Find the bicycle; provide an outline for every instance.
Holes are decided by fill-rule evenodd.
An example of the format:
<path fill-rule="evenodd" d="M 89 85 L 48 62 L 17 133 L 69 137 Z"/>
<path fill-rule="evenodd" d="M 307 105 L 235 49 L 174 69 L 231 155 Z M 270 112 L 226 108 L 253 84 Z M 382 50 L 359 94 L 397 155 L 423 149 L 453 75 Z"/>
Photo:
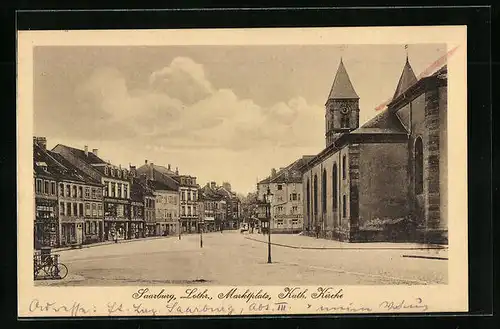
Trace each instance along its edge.
<path fill-rule="evenodd" d="M 34 279 L 64 279 L 68 273 L 68 269 L 66 265 L 58 261 L 59 255 L 34 255 Z"/>

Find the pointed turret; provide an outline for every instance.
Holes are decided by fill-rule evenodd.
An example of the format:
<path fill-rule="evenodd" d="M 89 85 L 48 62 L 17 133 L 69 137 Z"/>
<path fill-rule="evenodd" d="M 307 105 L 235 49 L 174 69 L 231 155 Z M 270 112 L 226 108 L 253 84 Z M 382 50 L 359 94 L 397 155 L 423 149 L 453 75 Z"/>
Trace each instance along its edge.
<path fill-rule="evenodd" d="M 356 92 L 352 84 L 348 74 L 343 63 L 342 57 L 335 76 L 334 81 L 329 94 L 328 100 L 335 99 L 360 99 Z"/>
<path fill-rule="evenodd" d="M 393 98 L 394 99 L 401 95 L 403 93 L 410 87 L 417 82 L 417 79 L 412 68 L 410 64 L 407 55 L 406 60 L 406 62 L 401 75 L 396 89 Z"/>

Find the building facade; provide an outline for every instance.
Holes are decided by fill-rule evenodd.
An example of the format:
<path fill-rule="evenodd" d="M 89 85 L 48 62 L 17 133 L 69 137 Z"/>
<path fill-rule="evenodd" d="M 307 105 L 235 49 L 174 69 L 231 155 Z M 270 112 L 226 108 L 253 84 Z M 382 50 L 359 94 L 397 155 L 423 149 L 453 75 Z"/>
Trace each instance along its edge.
<path fill-rule="evenodd" d="M 268 189 L 273 196 L 270 209 L 271 219 L 270 225 L 272 232 L 281 233 L 297 233 L 302 231 L 303 227 L 303 208 L 302 173 L 299 169 L 314 157 L 312 156 L 304 156 L 288 166 L 277 171 L 272 168 L 271 175 L 257 184 L 257 197 L 259 201 L 264 202 Z"/>
<path fill-rule="evenodd" d="M 201 201 L 203 201 L 203 213 L 205 225 L 208 231 L 217 231 L 222 230 L 227 227 L 226 221 L 227 211 L 227 202 L 224 196 L 219 192 L 215 182 L 209 182 L 204 187 L 199 190 Z"/>
<path fill-rule="evenodd" d="M 98 150 L 94 149 L 90 153 L 87 146 L 82 150 L 59 144 L 54 147 L 52 151 L 59 154 L 69 162 L 90 177 L 95 180 L 99 181 L 103 186 L 103 212 L 104 216 L 103 231 L 103 236 L 104 240 L 120 239 L 130 239 L 132 236 L 130 213 L 131 202 L 130 197 L 130 183 L 128 170 L 111 164 L 98 157 Z M 91 214 L 94 211 L 91 207 Z M 92 200 L 92 190 L 90 190 Z"/>
<path fill-rule="evenodd" d="M 46 139 L 42 137 L 34 137 L 34 148 L 35 172 L 37 174 L 35 179 L 36 205 L 36 217 L 46 221 L 50 220 L 50 227 L 49 234 L 44 234 L 50 240 L 43 242 L 44 245 L 55 246 L 80 245 L 102 241 L 103 215 L 103 186 L 96 180 L 81 171 L 59 154 L 46 149 Z M 37 219 L 35 236 L 40 235 L 41 231 Z M 41 229 L 47 231 L 47 227 Z"/>
<path fill-rule="evenodd" d="M 180 204 L 180 218 L 183 232 L 187 232 L 189 233 L 197 231 L 198 221 L 198 211 L 197 207 L 198 191 L 198 186 L 196 182 L 196 177 L 191 176 L 187 175 L 182 175 L 174 178 L 179 182 Z"/>
<path fill-rule="evenodd" d="M 447 177 L 446 115 L 447 107 L 447 69 L 443 67 L 432 75 L 418 81 L 407 58 L 392 100 L 385 110 L 359 128 L 359 98 L 341 61 L 326 103 L 325 128 L 326 148 L 301 168 L 303 175 L 304 229 L 308 234 L 347 241 L 360 241 L 413 240 L 437 243 L 447 243 L 446 187 Z"/>
<path fill-rule="evenodd" d="M 155 198 L 155 222 L 156 220 L 155 231 L 155 235 L 171 235 L 179 233 L 179 194 L 178 189 L 172 188 L 158 181 L 149 181 L 150 186 L 153 191 Z"/>

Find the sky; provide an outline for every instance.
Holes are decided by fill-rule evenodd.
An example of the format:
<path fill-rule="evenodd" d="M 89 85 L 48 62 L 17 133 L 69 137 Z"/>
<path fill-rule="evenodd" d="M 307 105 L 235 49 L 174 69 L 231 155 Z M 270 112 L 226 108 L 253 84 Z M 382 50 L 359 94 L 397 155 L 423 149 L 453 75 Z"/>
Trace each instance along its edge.
<path fill-rule="evenodd" d="M 197 176 L 200 186 L 210 181 L 230 182 L 234 191 L 245 194 L 255 190 L 257 181 L 269 176 L 271 169 L 284 167 L 304 155 L 315 155 L 325 147 L 324 128 L 325 103 L 341 57 L 360 100 L 360 125 L 379 113 L 374 109 L 392 97 L 408 53 L 409 60 L 417 76 L 447 51 L 444 44 L 414 44 L 405 49 L 404 45 L 383 45 L 195 46 L 36 46 L 34 52 L 34 136 L 46 136 L 49 149 L 60 143 L 78 148 L 98 149 L 99 156 L 115 165 L 142 165 L 146 161 L 179 169 L 179 173 Z"/>

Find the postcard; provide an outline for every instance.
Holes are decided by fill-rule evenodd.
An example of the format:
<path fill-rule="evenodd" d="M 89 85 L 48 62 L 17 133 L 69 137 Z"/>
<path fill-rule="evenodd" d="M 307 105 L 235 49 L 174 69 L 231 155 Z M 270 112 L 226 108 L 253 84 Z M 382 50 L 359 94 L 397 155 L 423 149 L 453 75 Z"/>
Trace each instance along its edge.
<path fill-rule="evenodd" d="M 467 211 L 467 117 L 466 26 L 388 27 L 226 29 L 18 31 L 17 181 L 18 185 L 18 317 L 220 316 L 466 312 L 468 308 Z"/>

